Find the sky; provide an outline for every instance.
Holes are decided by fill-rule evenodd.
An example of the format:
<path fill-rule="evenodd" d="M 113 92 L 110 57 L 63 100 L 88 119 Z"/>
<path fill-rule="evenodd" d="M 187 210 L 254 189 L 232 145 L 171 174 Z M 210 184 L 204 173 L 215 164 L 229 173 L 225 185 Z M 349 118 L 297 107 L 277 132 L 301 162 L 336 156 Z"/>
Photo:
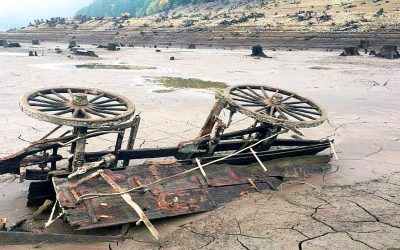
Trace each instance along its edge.
<path fill-rule="evenodd" d="M 60 16 L 61 17 L 70 17 L 74 15 L 76 11 L 92 2 L 94 0 L 0 0 L 0 30 L 5 30 L 11 28 L 19 28 L 28 25 L 31 20 L 44 18 L 43 19 Z"/>

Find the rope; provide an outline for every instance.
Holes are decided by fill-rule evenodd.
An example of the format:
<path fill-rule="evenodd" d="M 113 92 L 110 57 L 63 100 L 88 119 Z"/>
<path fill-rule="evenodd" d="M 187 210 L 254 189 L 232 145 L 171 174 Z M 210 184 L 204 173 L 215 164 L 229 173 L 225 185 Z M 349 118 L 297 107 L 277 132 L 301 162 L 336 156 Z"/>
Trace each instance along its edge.
<path fill-rule="evenodd" d="M 288 132 L 287 131 L 287 129 L 285 129 L 259 141 L 251 145 L 233 153 L 224 157 L 215 160 L 207 163 L 203 165 L 198 166 L 183 172 L 174 175 L 159 179 L 155 181 L 145 185 L 141 185 L 137 187 L 121 192 L 115 193 L 108 193 L 86 194 L 79 197 L 76 202 L 77 203 L 87 199 L 91 199 L 101 197 L 113 196 L 117 196 L 128 193 L 136 191 L 145 190 L 149 188 L 151 186 L 157 184 L 161 182 L 175 178 L 192 172 L 219 162 L 239 154 L 256 146 L 280 134 Z"/>

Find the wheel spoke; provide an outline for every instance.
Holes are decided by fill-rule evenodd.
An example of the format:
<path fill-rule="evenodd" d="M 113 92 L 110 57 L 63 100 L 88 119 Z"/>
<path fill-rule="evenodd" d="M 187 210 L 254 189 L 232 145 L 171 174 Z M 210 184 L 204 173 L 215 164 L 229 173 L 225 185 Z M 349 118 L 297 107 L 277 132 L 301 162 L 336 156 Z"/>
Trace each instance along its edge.
<path fill-rule="evenodd" d="M 99 113 L 95 111 L 90 108 L 87 108 L 86 111 L 87 112 L 94 115 L 104 118 L 107 118 L 107 116 L 103 114 Z"/>
<path fill-rule="evenodd" d="M 263 93 L 263 95 L 264 95 L 266 99 L 270 99 L 269 95 L 268 95 L 266 90 L 262 87 L 261 88 L 261 89 Z"/>
<path fill-rule="evenodd" d="M 101 110 L 116 111 L 125 111 L 128 109 L 124 108 L 98 108 Z"/>
<path fill-rule="evenodd" d="M 51 108 L 37 109 L 42 112 L 47 112 L 56 111 L 65 110 L 69 108 L 67 107 L 54 107 L 52 108 Z"/>
<path fill-rule="evenodd" d="M 301 106 L 289 105 L 287 106 L 291 108 L 295 108 L 306 109 L 317 110 L 317 108 L 316 107 L 308 106 L 310 107 Z"/>
<path fill-rule="evenodd" d="M 322 115 L 318 112 L 307 110 L 299 109 L 290 107 L 286 107 L 291 110 L 305 113 L 317 115 Z"/>
<path fill-rule="evenodd" d="M 273 105 L 270 110 L 270 111 L 269 115 L 272 116 L 273 116 L 275 109 L 275 108 Z"/>
<path fill-rule="evenodd" d="M 61 107 L 64 105 L 55 106 L 55 105 L 40 103 L 34 103 L 28 102 L 30 106 L 39 107 L 49 108 L 56 107 Z"/>
<path fill-rule="evenodd" d="M 69 100 L 65 97 L 58 93 L 54 90 L 52 88 L 51 92 L 58 97 L 64 101 L 68 102 L 71 100 Z"/>
<path fill-rule="evenodd" d="M 97 109 L 95 108 L 90 108 L 93 110 L 100 113 L 108 114 L 115 115 L 116 116 L 120 114 L 110 111 Z"/>
<path fill-rule="evenodd" d="M 115 107 L 126 107 L 126 105 L 122 103 L 117 103 L 119 104 L 110 104 L 100 105 L 96 105 L 94 106 L 100 108 Z"/>
<path fill-rule="evenodd" d="M 74 109 L 69 108 L 69 109 L 52 114 L 54 115 L 62 115 L 72 111 Z"/>
<path fill-rule="evenodd" d="M 284 108 L 281 108 L 282 112 L 283 112 L 295 118 L 300 121 L 304 121 L 304 119 L 288 110 Z"/>
<path fill-rule="evenodd" d="M 312 120 L 313 120 L 317 119 L 313 117 L 303 113 L 292 110 L 286 110 L 288 111 L 295 114 L 308 118 Z"/>
<path fill-rule="evenodd" d="M 93 104 L 98 105 L 99 104 L 103 104 L 115 101 L 117 101 L 117 98 L 112 98 L 110 99 L 101 101 L 92 103 Z"/>
<path fill-rule="evenodd" d="M 269 107 L 263 107 L 263 108 L 255 110 L 255 112 L 260 112 L 261 114 L 261 111 L 269 109 Z"/>
<path fill-rule="evenodd" d="M 294 97 L 294 94 L 291 95 L 286 97 L 282 99 L 282 103 L 283 102 L 290 99 L 290 98 Z"/>
<path fill-rule="evenodd" d="M 257 101 L 260 99 L 258 97 L 254 96 L 249 93 L 244 91 L 241 89 L 235 89 L 240 92 L 249 98 L 253 99 L 253 100 Z"/>
<path fill-rule="evenodd" d="M 74 96 L 71 90 L 72 89 L 69 89 L 67 90 L 71 98 L 71 100 L 74 100 Z"/>
<path fill-rule="evenodd" d="M 279 107 L 276 107 L 277 110 L 282 117 L 283 118 L 287 120 L 289 120 L 287 116 L 283 113 Z"/>
<path fill-rule="evenodd" d="M 85 118 L 89 119 L 93 117 L 87 112 L 85 108 L 82 108 L 81 111 L 82 114 L 85 115 Z"/>
<path fill-rule="evenodd" d="M 246 107 L 265 107 L 265 105 L 259 104 L 244 104 L 241 106 Z"/>
<path fill-rule="evenodd" d="M 77 118 L 78 118 L 78 115 L 80 111 L 80 108 L 77 108 L 73 111 L 72 116 L 72 117 Z"/>
<path fill-rule="evenodd" d="M 52 97 L 47 95 L 42 94 L 42 93 L 39 92 L 37 93 L 38 95 L 39 96 L 46 99 L 53 101 L 57 103 L 65 103 L 65 101 L 55 98 Z"/>
<path fill-rule="evenodd" d="M 283 104 L 289 105 L 290 103 L 290 105 L 293 104 L 298 104 L 309 103 L 306 101 L 295 101 L 291 102 L 287 102 Z"/>
<path fill-rule="evenodd" d="M 246 88 L 256 96 L 260 99 L 263 99 L 263 97 L 248 86 Z"/>
<path fill-rule="evenodd" d="M 49 104 L 55 106 L 61 106 L 64 104 L 62 103 L 49 101 L 36 98 L 32 98 L 34 99 L 31 99 L 27 102 L 31 101 L 44 103 Z"/>
<path fill-rule="evenodd" d="M 95 97 L 88 102 L 91 103 L 92 103 L 101 98 L 105 95 L 105 93 L 101 93 L 101 94 Z"/>
<path fill-rule="evenodd" d="M 238 101 L 249 103 L 255 104 L 259 104 L 257 103 L 259 102 L 247 100 L 246 99 L 232 98 L 233 100 Z"/>
<path fill-rule="evenodd" d="M 253 99 L 255 98 L 251 98 L 247 96 L 246 96 L 236 93 L 232 93 L 232 95 L 242 98 L 246 99 L 255 103 L 258 103 L 258 100 Z"/>

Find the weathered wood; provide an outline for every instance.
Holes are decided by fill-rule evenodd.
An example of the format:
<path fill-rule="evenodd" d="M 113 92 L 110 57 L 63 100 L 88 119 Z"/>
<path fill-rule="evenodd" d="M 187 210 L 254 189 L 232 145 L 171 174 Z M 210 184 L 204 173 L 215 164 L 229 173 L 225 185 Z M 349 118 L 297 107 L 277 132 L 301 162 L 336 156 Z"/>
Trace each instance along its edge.
<path fill-rule="evenodd" d="M 227 164 L 217 164 L 204 167 L 207 179 L 197 170 L 184 175 L 174 176 L 189 169 L 196 167 L 196 165 L 184 165 L 177 163 L 153 163 L 149 162 L 141 165 L 129 167 L 124 170 L 116 171 L 105 170 L 104 172 L 121 188 L 117 190 L 127 190 L 151 183 L 165 177 L 176 176 L 166 181 L 151 185 L 147 191 L 130 192 L 129 196 L 140 206 L 149 219 L 163 218 L 212 210 L 218 205 L 240 197 L 241 191 L 252 192 L 257 190 L 248 182 L 250 177 L 259 190 L 274 189 L 280 184 L 279 179 L 274 177 L 305 177 L 315 173 L 320 173 L 328 169 L 330 156 L 309 156 L 293 157 L 263 162 L 268 170 L 266 173 L 258 163 L 247 165 L 241 165 L 235 166 Z M 67 219 L 71 225 L 77 226 L 81 229 L 88 229 L 137 222 L 140 218 L 125 201 L 120 195 L 97 197 L 90 199 L 94 213 L 99 220 L 97 223 L 93 224 L 83 203 L 75 204 L 76 199 L 69 191 L 69 186 L 77 181 L 55 178 L 55 183 L 60 203 L 67 211 Z M 116 193 L 102 178 L 90 178 L 75 187 L 80 193 L 105 194 Z"/>
<path fill-rule="evenodd" d="M 34 244 L 39 244 L 44 242 L 49 243 L 85 243 L 108 242 L 119 242 L 123 240 L 123 238 L 119 236 L 105 236 L 87 235 L 65 234 L 60 234 L 42 233 L 40 234 L 24 232 L 0 232 L 0 245 L 11 245 Z"/>
<path fill-rule="evenodd" d="M 344 47 L 344 51 L 339 55 L 342 56 L 356 56 L 360 55 L 358 51 L 357 47 L 346 47 L 345 49 Z"/>
<path fill-rule="evenodd" d="M 39 219 L 40 216 L 47 211 L 53 206 L 54 202 L 51 200 L 46 200 L 34 213 L 31 217 L 30 219 L 35 220 Z"/>

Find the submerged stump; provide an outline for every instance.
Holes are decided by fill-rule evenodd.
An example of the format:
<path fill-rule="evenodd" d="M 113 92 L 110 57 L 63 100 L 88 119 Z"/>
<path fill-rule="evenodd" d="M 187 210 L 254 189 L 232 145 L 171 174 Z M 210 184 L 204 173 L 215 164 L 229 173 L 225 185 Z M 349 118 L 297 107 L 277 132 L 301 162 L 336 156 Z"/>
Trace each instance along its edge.
<path fill-rule="evenodd" d="M 16 42 L 12 42 L 8 44 L 8 47 L 13 48 L 18 48 L 22 46 L 18 43 Z"/>
<path fill-rule="evenodd" d="M 73 49 L 71 48 L 77 47 L 76 41 L 72 40 L 73 41 L 69 41 L 68 49 Z"/>
<path fill-rule="evenodd" d="M 3 39 L 0 39 L 0 46 L 7 47 L 8 47 L 8 43 L 7 40 Z"/>
<path fill-rule="evenodd" d="M 363 49 L 366 55 L 368 53 L 368 49 L 371 45 L 369 40 L 367 39 L 362 39 L 364 40 L 360 40 L 360 44 L 358 46 L 359 49 Z"/>
<path fill-rule="evenodd" d="M 32 45 L 40 45 L 40 41 L 38 40 L 32 40 L 31 44 L 32 42 Z"/>
<path fill-rule="evenodd" d="M 119 48 L 117 43 L 108 43 L 107 48 L 108 51 L 117 51 L 121 49 Z"/>
<path fill-rule="evenodd" d="M 252 47 L 252 52 L 251 56 L 256 57 L 262 57 L 267 58 L 268 56 L 263 52 L 263 48 L 259 45 L 255 46 Z"/>
<path fill-rule="evenodd" d="M 396 59 L 400 58 L 400 55 L 398 51 L 397 50 L 397 46 L 391 45 L 384 45 L 381 49 L 375 56 L 384 58 L 389 59 Z"/>
<path fill-rule="evenodd" d="M 339 55 L 342 56 L 356 56 L 360 55 L 358 51 L 357 47 L 346 47 L 345 49 L 344 47 L 344 51 Z"/>

